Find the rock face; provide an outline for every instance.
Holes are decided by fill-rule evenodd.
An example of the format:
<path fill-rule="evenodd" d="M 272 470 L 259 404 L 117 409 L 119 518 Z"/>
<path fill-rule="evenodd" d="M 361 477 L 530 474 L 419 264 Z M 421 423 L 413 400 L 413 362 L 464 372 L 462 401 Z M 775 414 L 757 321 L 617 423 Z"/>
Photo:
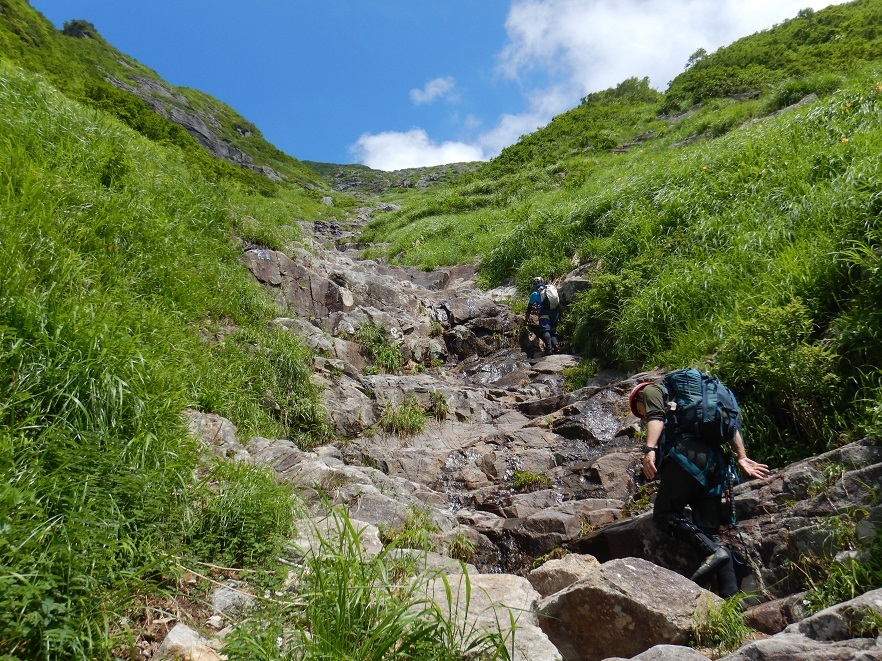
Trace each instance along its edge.
<path fill-rule="evenodd" d="M 689 639 L 695 613 L 720 601 L 685 578 L 700 562 L 690 548 L 660 534 L 651 521 L 648 501 L 634 501 L 641 487 L 639 426 L 627 407 L 627 395 L 636 382 L 661 376 L 657 373 L 629 375 L 604 370 L 578 391 L 564 388 L 564 371 L 579 363 L 575 355 L 538 356 L 521 317 L 510 310 L 512 288 L 478 291 L 472 266 L 444 268 L 428 273 L 357 258 L 340 226 L 314 225 L 317 240 L 289 253 L 255 248 L 244 253 L 243 262 L 285 310 L 273 324 L 297 337 L 314 352 L 315 381 L 339 442 L 305 452 L 287 439 L 237 439 L 235 427 L 219 417 L 191 411 L 185 416 L 191 432 L 221 459 L 271 466 L 279 479 L 295 483 L 307 501 L 347 509 L 366 557 L 382 553 L 382 531 L 407 524 L 417 512 L 428 522 L 437 553 L 467 558 L 467 565 L 417 551 L 416 565 L 441 572 L 450 584 L 471 586 L 473 608 L 465 609 L 460 596 L 440 606 L 474 636 L 517 618 L 515 659 L 705 658 L 682 647 Z M 853 638 L 844 611 L 806 619 L 795 594 L 802 588 L 788 565 L 807 553 L 837 552 L 825 527 L 831 516 L 848 516 L 857 506 L 867 510 L 855 533 L 870 540 L 882 520 L 875 494 L 882 479 L 882 448 L 866 439 L 776 471 L 766 480 L 746 482 L 737 489 L 736 505 L 743 546 L 734 530 L 723 533 L 745 556 L 743 589 L 760 594 L 751 616 L 771 638 L 750 643 L 732 659 L 855 658 L 874 653 L 876 642 Z M 379 326 L 400 358 L 401 369 L 383 374 L 371 352 L 356 341 L 363 327 Z M 336 519 L 317 509 L 291 548 L 294 559 L 316 551 L 316 538 L 333 536 Z M 397 432 L 384 421 L 407 405 L 426 418 L 409 433 Z M 590 285 L 591 266 L 573 272 L 564 291 L 572 296 Z M 441 576 L 428 589 L 432 599 L 447 600 Z M 369 218 L 371 209 L 359 209 L 359 218 Z"/>
<path fill-rule="evenodd" d="M 141 76 L 132 77 L 129 83 L 108 75 L 104 77 L 110 84 L 133 94 L 149 105 L 154 112 L 182 127 L 212 154 L 225 161 L 260 173 L 275 181 L 283 181 L 285 177 L 266 165 L 255 165 L 251 156 L 229 144 L 218 136 L 216 132 L 221 126 L 219 120 L 207 111 L 198 111 L 192 108 L 187 98 L 181 94 L 177 94 L 161 82 Z M 84 22 L 77 22 L 77 37 L 91 37 L 87 22 L 83 29 Z M 244 136 L 251 134 L 239 128 L 239 134 Z"/>

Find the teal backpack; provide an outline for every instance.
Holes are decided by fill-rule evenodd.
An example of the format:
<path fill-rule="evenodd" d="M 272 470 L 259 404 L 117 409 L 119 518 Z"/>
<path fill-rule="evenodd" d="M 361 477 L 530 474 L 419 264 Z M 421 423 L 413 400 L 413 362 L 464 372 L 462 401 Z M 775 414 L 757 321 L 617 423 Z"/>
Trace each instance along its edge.
<path fill-rule="evenodd" d="M 719 447 L 729 441 L 741 427 L 740 409 L 733 393 L 715 377 L 703 373 L 696 369 L 688 368 L 669 373 L 662 378 L 662 385 L 665 390 L 668 409 L 666 414 L 665 433 L 669 443 L 678 437 L 687 436 L 696 437 L 707 444 Z"/>

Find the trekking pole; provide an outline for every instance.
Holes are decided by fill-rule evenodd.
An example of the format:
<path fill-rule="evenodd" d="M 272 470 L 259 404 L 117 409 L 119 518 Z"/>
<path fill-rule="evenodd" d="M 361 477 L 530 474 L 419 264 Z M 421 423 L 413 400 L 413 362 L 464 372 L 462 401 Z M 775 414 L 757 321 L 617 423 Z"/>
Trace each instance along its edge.
<path fill-rule="evenodd" d="M 741 542 L 745 560 L 743 563 L 739 561 L 736 554 L 732 554 L 733 560 L 739 564 L 746 564 L 748 554 L 745 540 L 739 526 L 738 528 L 734 496 L 734 488 L 736 484 L 736 476 L 734 467 L 730 455 L 727 463 L 725 485 L 725 496 L 730 512 L 730 523 L 733 529 L 736 531 Z"/>

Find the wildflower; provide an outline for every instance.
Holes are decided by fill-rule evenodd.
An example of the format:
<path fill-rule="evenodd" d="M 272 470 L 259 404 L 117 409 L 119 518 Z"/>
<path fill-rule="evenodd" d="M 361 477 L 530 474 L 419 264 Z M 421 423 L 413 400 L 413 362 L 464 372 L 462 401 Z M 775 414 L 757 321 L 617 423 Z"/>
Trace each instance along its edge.
<path fill-rule="evenodd" d="M 707 171 L 708 170 L 708 166 L 705 165 L 700 168 L 704 171 Z"/>
<path fill-rule="evenodd" d="M 878 84 L 873 87 L 873 90 L 878 92 L 881 91 L 882 91 L 882 84 Z"/>
<path fill-rule="evenodd" d="M 842 138 L 841 140 L 841 144 L 845 144 L 849 142 L 849 139 L 847 138 Z"/>

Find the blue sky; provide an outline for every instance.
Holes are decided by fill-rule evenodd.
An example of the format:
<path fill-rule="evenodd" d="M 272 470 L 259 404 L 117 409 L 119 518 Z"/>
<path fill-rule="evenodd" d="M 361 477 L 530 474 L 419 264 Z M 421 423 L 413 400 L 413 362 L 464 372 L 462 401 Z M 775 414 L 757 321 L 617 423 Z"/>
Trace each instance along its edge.
<path fill-rule="evenodd" d="M 576 104 L 587 93 L 608 88 L 631 76 L 649 76 L 652 85 L 662 91 L 699 46 L 710 52 L 743 36 L 772 26 L 808 7 L 817 9 L 844 1 L 770 0 L 367 0 L 152 0 L 30 0 L 32 5 L 58 27 L 71 18 L 87 20 L 116 48 L 151 68 L 171 84 L 199 89 L 225 102 L 258 127 L 270 142 L 295 158 L 336 163 L 362 163 L 385 170 L 488 158 Z"/>

